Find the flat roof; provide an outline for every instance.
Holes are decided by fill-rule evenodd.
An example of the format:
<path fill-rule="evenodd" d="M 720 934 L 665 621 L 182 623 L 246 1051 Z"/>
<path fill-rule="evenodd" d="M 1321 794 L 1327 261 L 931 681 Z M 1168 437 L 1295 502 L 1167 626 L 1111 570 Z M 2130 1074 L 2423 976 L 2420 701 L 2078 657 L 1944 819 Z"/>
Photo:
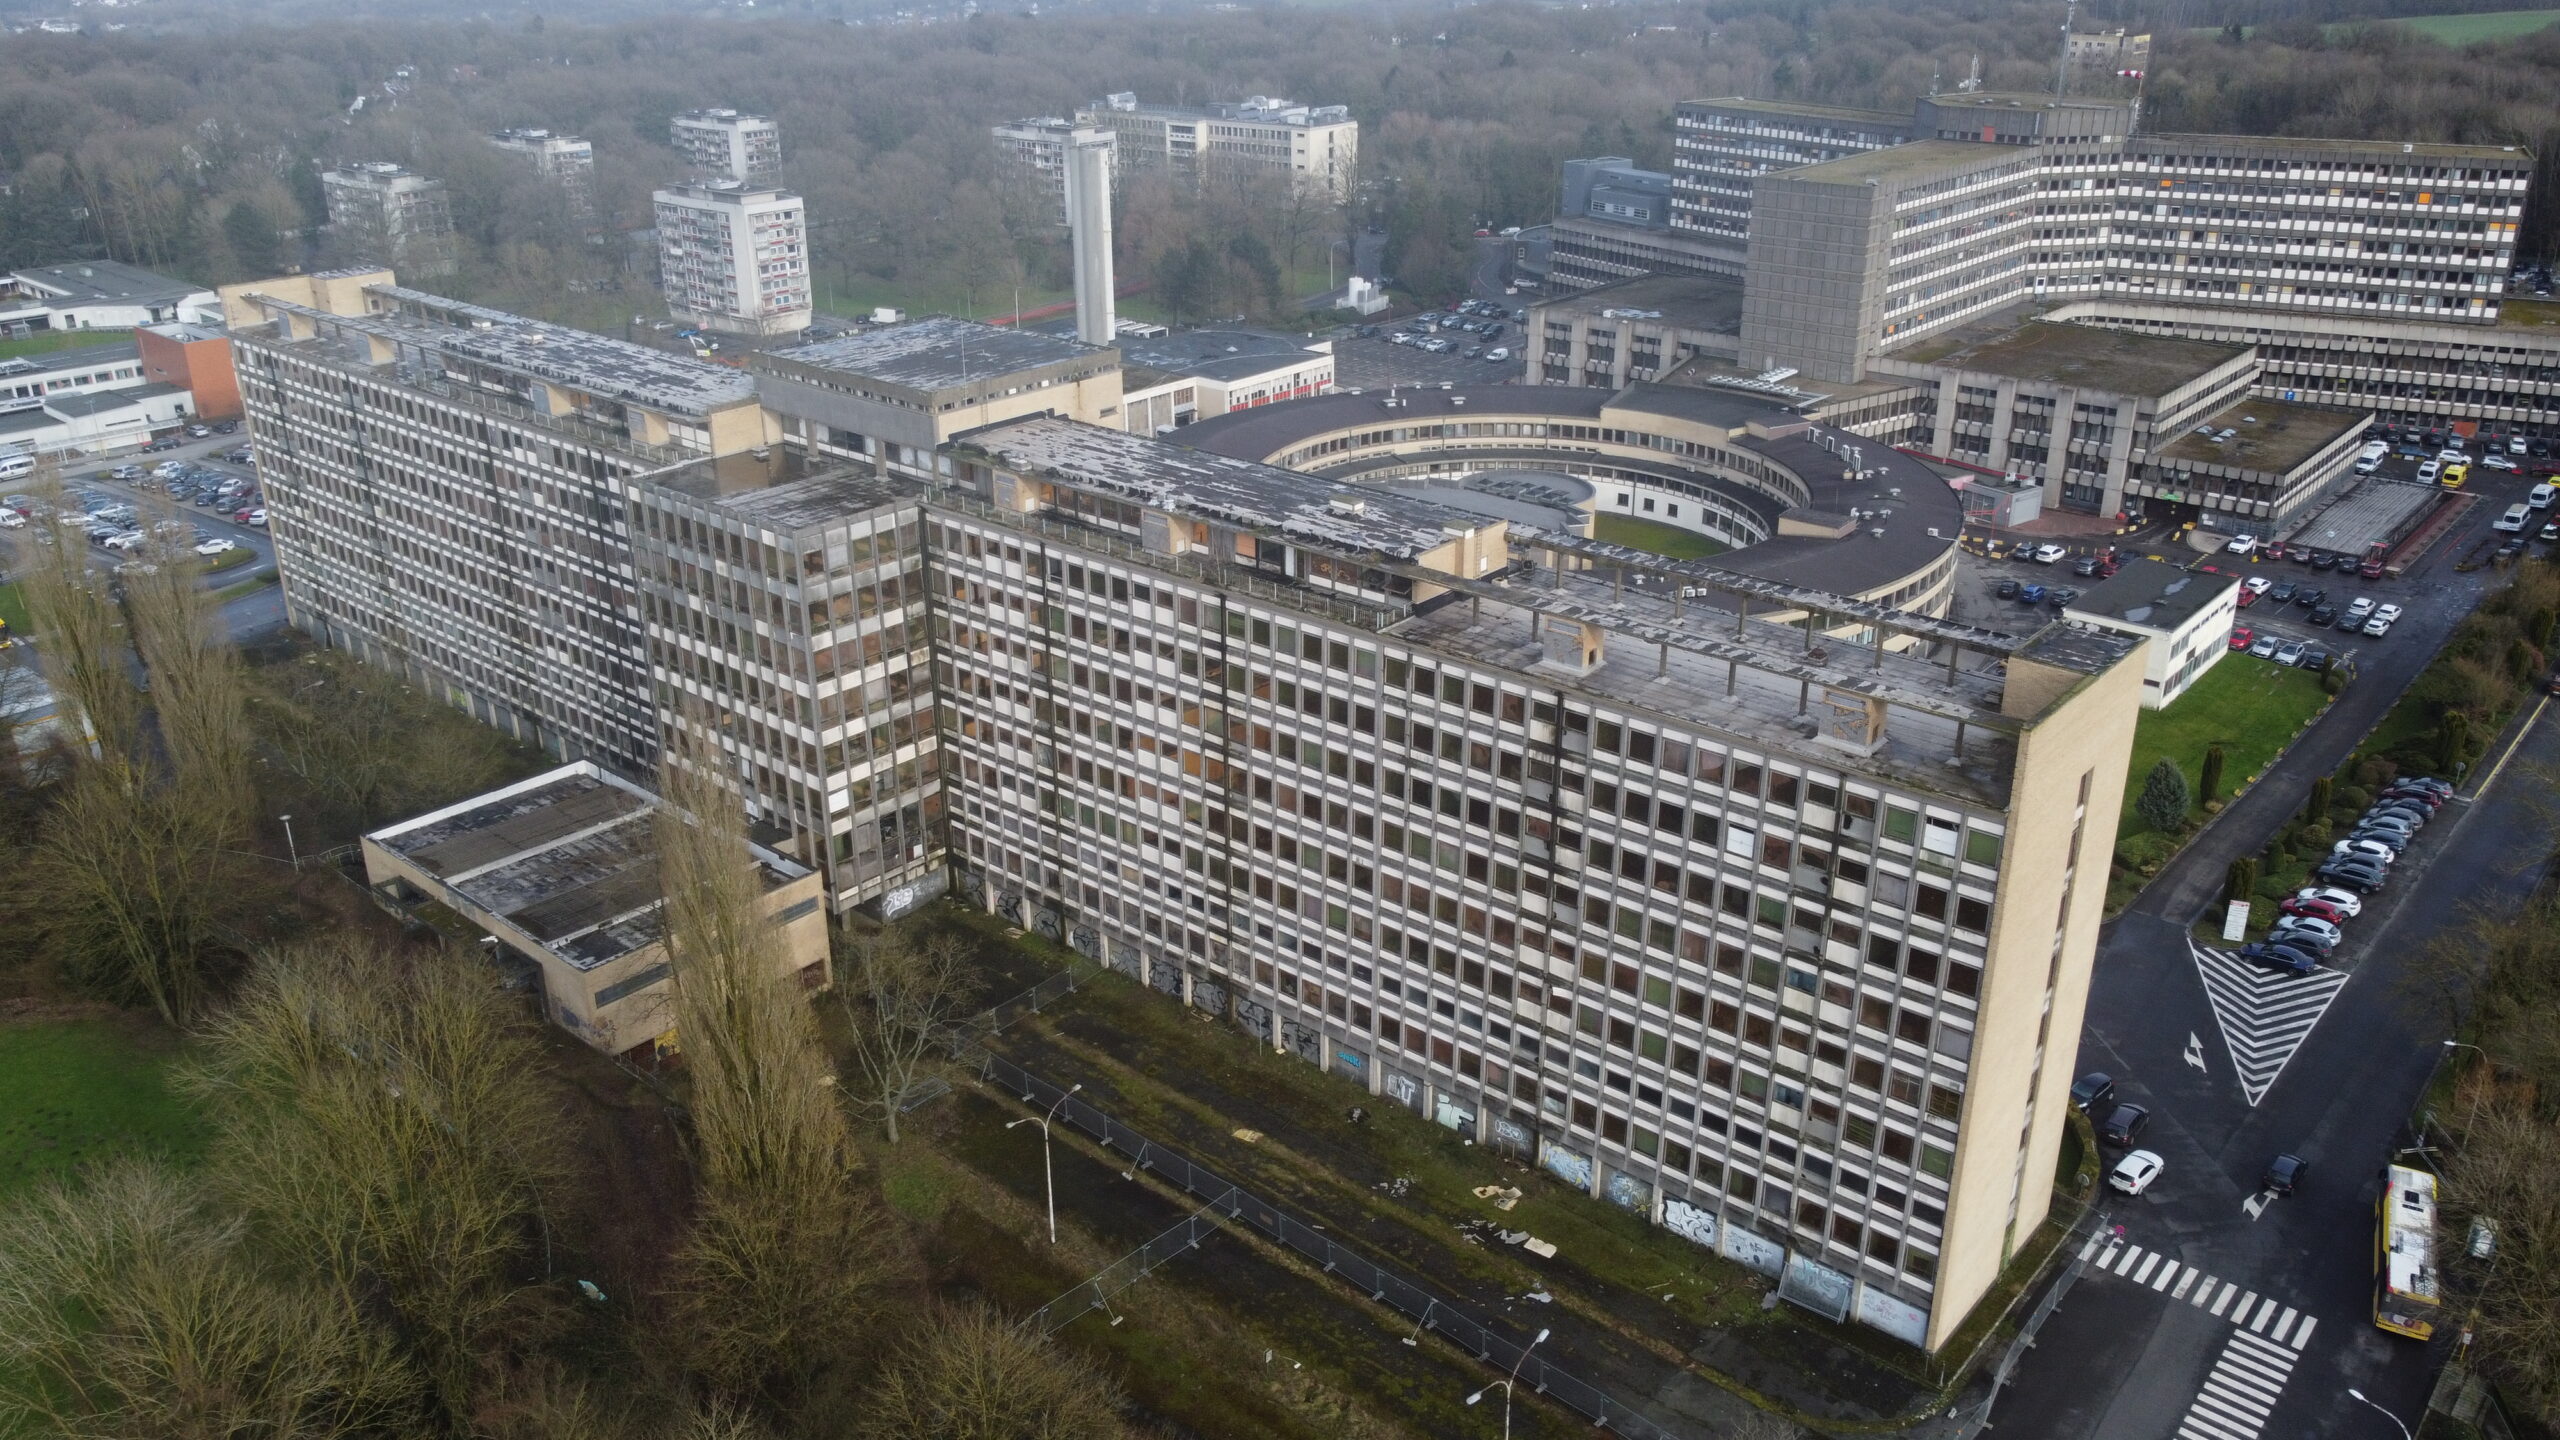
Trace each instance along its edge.
<path fill-rule="evenodd" d="M 2030 321 L 2003 329 L 1961 331 L 1882 358 L 2145 397 L 2160 397 L 2247 354 L 2249 346 L 2158 336 L 2065 323 Z"/>
<path fill-rule="evenodd" d="M 1982 108 L 2008 110 L 2080 110 L 2129 109 L 2130 101 L 2098 97 L 2059 97 L 2043 92 L 1948 92 L 1925 97 L 1931 105 L 1943 108 Z"/>
<path fill-rule="evenodd" d="M 387 308 L 343 316 L 253 291 L 257 304 L 308 317 L 321 332 L 343 331 L 369 335 L 513 373 L 596 396 L 678 415 L 701 415 L 755 398 L 754 379 L 743 370 L 394 285 L 366 286 L 367 295 Z M 277 342 L 294 344 L 279 332 Z"/>
<path fill-rule="evenodd" d="M 2300 521 L 2280 537 L 2289 547 L 2300 546 L 2363 559 L 2377 546 L 2393 544 L 2410 532 L 2424 515 L 2452 497 L 2439 486 L 2376 478 L 2368 479 Z"/>
<path fill-rule="evenodd" d="M 71 392 L 44 397 L 42 408 L 64 418 L 101 414 L 137 406 L 149 400 L 187 393 L 183 388 L 170 384 L 154 382 L 125 388 Z"/>
<path fill-rule="evenodd" d="M 1816 105 L 1733 96 L 1700 98 L 1681 102 L 1686 105 L 1708 106 L 1751 113 L 1854 122 L 1908 128 L 1913 120 L 1910 112 Z"/>
<path fill-rule="evenodd" d="M 1145 507 L 1263 532 L 1355 556 L 1372 553 L 1400 561 L 1412 561 L 1447 542 L 1452 531 L 1473 531 L 1490 523 L 1481 515 L 1373 487 L 1343 483 L 1250 460 L 1227 457 L 1113 429 L 1055 417 L 1034 417 L 969 431 L 953 443 L 978 449 L 1000 466 L 1121 498 Z"/>
<path fill-rule="evenodd" d="M 2240 584 L 2236 576 L 2200 570 L 2192 571 L 2150 558 L 2136 557 L 2126 561 L 2117 573 L 2084 593 L 2066 608 L 2066 613 L 2079 613 L 2171 633 L 2212 606 Z"/>
<path fill-rule="evenodd" d="M 1095 346 L 1038 331 L 990 325 L 957 317 L 940 315 L 762 353 L 770 358 L 931 392 L 982 382 L 997 376 L 1080 359 L 1099 359 L 1115 355 L 1113 347 Z"/>
<path fill-rule="evenodd" d="M 2016 159 L 2037 164 L 2036 152 L 2026 147 L 1932 138 L 1863 152 L 1772 173 L 1777 177 L 1831 184 L 1854 184 L 1893 175 L 1947 168 L 1986 161 Z"/>
<path fill-rule="evenodd" d="M 2154 462 L 2245 469 L 2284 475 L 2345 434 L 2361 430 L 2371 421 L 2371 411 L 2244 398 L 2152 453 Z M 2218 442 L 2202 432 L 2208 429 L 2217 434 L 2226 429 L 2238 432 L 2228 441 Z"/>
<path fill-rule="evenodd" d="M 184 321 L 172 321 L 141 326 L 141 330 L 169 340 L 187 343 L 225 339 L 227 334 L 221 325 Z"/>
<path fill-rule="evenodd" d="M 2261 136 L 2163 132 L 2135 135 L 2127 143 L 2128 156 L 2150 153 L 2200 151 L 2209 156 L 2237 148 L 2306 150 L 2349 155 L 2367 155 L 2387 163 L 2400 163 L 2402 159 L 2454 159 L 2495 162 L 2530 171 L 2534 157 L 2515 147 L 2387 140 L 2361 140 L 2315 137 Z"/>
<path fill-rule="evenodd" d="M 32 375 L 54 374 L 138 360 L 138 344 L 130 340 L 0 360 L 0 381 Z"/>
<path fill-rule="evenodd" d="M 1419 385 L 1332 393 L 1250 408 L 1200 420 L 1165 437 L 1169 442 L 1227 457 L 1264 462 L 1313 436 L 1368 423 L 1397 425 L 1485 414 L 1595 420 L 1614 395 L 1599 387 L 1480 385 L 1442 387 Z"/>
<path fill-rule="evenodd" d="M 1204 329 L 1171 333 L 1160 337 L 1122 337 L 1114 341 L 1125 365 L 1145 366 L 1172 376 L 1193 376 L 1225 381 L 1241 379 L 1317 358 L 1321 352 L 1314 351 L 1302 340 L 1250 330 Z"/>
<path fill-rule="evenodd" d="M 1744 282 L 1739 277 L 1707 276 L 1646 276 L 1537 302 L 1537 310 L 1550 315 L 1585 315 L 1601 320 L 1604 309 L 1659 310 L 1661 323 L 1720 334 L 1739 334 Z"/>
<path fill-rule="evenodd" d="M 207 288 L 120 262 L 109 260 L 89 260 L 50 266 L 22 268 L 12 273 L 12 278 L 54 292 L 56 303 L 120 301 L 140 304 L 155 300 L 177 300 L 208 292 Z"/>
<path fill-rule="evenodd" d="M 913 495 L 912 486 L 877 475 L 867 466 L 811 455 L 797 446 L 773 446 L 760 453 L 751 450 L 700 459 L 641 477 L 651 484 L 696 498 L 759 525 L 789 532 L 848 517 Z"/>
<path fill-rule="evenodd" d="M 365 838 L 441 882 L 465 902 L 518 928 L 576 969 L 587 970 L 656 939 L 662 898 L 655 846 L 656 797 L 637 786 L 608 776 L 591 762 L 579 762 L 370 834 Z M 808 873 L 805 868 L 759 847 L 750 847 L 768 891 Z"/>

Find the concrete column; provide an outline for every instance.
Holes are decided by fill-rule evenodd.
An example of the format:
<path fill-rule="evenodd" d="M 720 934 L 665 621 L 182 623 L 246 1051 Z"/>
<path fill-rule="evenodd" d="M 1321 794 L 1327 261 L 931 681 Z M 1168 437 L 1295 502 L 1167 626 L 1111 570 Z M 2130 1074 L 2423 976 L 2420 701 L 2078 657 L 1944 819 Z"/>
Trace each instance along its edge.
<path fill-rule="evenodd" d="M 1090 344 L 1113 344 L 1116 329 L 1110 197 L 1110 149 L 1106 142 L 1070 141 L 1065 148 L 1065 197 L 1071 227 L 1078 339 Z"/>

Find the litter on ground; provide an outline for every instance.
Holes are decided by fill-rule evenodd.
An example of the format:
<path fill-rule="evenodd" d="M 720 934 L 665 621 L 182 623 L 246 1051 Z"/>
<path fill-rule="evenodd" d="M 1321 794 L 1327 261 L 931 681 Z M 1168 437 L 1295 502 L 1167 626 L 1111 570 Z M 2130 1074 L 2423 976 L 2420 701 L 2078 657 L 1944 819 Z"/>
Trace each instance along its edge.
<path fill-rule="evenodd" d="M 1258 1143 L 1263 1137 L 1262 1132 L 1249 1128 L 1238 1128 L 1232 1131 L 1234 1138 L 1249 1144 Z"/>
<path fill-rule="evenodd" d="M 1554 1257 L 1557 1252 L 1557 1247 L 1551 1243 L 1531 1237 L 1523 1243 L 1523 1248 L 1543 1259 Z"/>

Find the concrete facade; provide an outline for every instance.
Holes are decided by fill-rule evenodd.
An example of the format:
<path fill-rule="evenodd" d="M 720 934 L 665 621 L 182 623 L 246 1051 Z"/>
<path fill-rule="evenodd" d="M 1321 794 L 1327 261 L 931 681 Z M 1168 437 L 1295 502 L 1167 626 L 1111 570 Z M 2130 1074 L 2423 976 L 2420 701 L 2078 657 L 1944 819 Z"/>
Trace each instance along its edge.
<path fill-rule="evenodd" d="M 990 127 L 994 143 L 1012 178 L 1054 203 L 1058 224 L 1072 224 L 1066 191 L 1069 152 L 1078 145 L 1098 145 L 1106 151 L 1105 168 L 1117 173 L 1117 132 L 1056 117 L 1022 119 Z"/>
<path fill-rule="evenodd" d="M 1244 179 L 1282 177 L 1337 204 L 1351 200 L 1357 180 L 1359 127 L 1345 106 L 1310 106 L 1262 95 L 1198 108 L 1141 104 L 1134 92 L 1119 92 L 1077 110 L 1075 123 L 1108 129 L 1116 135 L 1119 161 L 1129 172 L 1162 171 L 1192 185 L 1220 176 Z"/>
<path fill-rule="evenodd" d="M 795 192 L 726 180 L 678 184 L 654 192 L 661 282 L 671 315 L 704 328 L 754 335 L 790 335 L 807 327 L 813 314 L 805 213 L 801 197 Z"/>
<path fill-rule="evenodd" d="M 450 274 L 458 263 L 449 194 L 442 180 L 415 174 L 392 162 L 368 162 L 325 171 L 321 177 L 332 233 L 352 257 L 426 277 Z"/>
<path fill-rule="evenodd" d="M 770 117 L 742 113 L 732 108 L 712 107 L 681 112 L 670 119 L 670 142 L 699 178 L 732 180 L 750 184 L 767 181 L 779 173 L 782 161 L 778 123 Z"/>
<path fill-rule="evenodd" d="M 2239 616 L 2239 578 L 2136 557 L 2064 609 L 2068 623 L 2128 635 L 2147 642 L 2142 704 L 2145 709 L 2160 709 L 2173 702 L 2230 652 L 2229 639 Z"/>
<path fill-rule="evenodd" d="M 194 415 L 206 420 L 237 420 L 243 413 L 230 341 L 218 327 L 207 325 L 172 323 L 142 327 L 136 331 L 135 344 L 143 375 L 150 382 L 171 385 L 190 393 Z"/>

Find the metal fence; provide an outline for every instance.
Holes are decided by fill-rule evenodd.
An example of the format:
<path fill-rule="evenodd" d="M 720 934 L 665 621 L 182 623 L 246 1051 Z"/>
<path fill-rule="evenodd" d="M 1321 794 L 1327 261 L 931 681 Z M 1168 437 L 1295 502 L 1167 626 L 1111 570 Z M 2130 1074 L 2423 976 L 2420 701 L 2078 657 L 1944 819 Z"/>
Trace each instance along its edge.
<path fill-rule="evenodd" d="M 1644 1440 L 1672 1440 L 1672 1433 L 1600 1388 L 1551 1361 L 1544 1346 L 1535 1352 L 1403 1275 L 1337 1244 L 1323 1232 L 1139 1133 L 1077 1096 L 990 1052 L 981 1058 L 981 1072 L 990 1083 L 1003 1084 L 1037 1110 L 1056 1108 L 1057 1117 L 1131 1160 L 1234 1222 L 1241 1221 L 1416 1322 L 1416 1337 L 1426 1328 L 1506 1374 L 1517 1366 L 1521 1383 L 1590 1419 L 1595 1426 Z M 1042 1314 L 1100 1292 L 1089 1282 L 1045 1307 Z M 1121 1263 L 1129 1263 L 1185 1230 L 1179 1226 Z M 1165 1252 L 1144 1268 L 1152 1269 L 1197 1239 Z M 1091 1300 L 1065 1318 L 1093 1308 Z"/>
<path fill-rule="evenodd" d="M 1110 1313 L 1109 1298 L 1122 1292 L 1159 1267 L 1200 1244 L 1205 1238 L 1226 1228 L 1239 1209 L 1240 1199 L 1232 1188 L 1149 1241 L 1033 1313 L 1022 1322 L 1048 1335 L 1097 1308 Z M 1114 1311 L 1114 1325 L 1120 1321 Z"/>
<path fill-rule="evenodd" d="M 1067 969 L 1051 974 L 1028 989 L 973 1016 L 957 1025 L 949 1043 L 953 1057 L 968 1060 L 985 1042 L 1021 1018 L 1039 1013 L 1076 991 L 1080 983 L 1106 968 L 1101 963 L 1079 955 Z"/>

